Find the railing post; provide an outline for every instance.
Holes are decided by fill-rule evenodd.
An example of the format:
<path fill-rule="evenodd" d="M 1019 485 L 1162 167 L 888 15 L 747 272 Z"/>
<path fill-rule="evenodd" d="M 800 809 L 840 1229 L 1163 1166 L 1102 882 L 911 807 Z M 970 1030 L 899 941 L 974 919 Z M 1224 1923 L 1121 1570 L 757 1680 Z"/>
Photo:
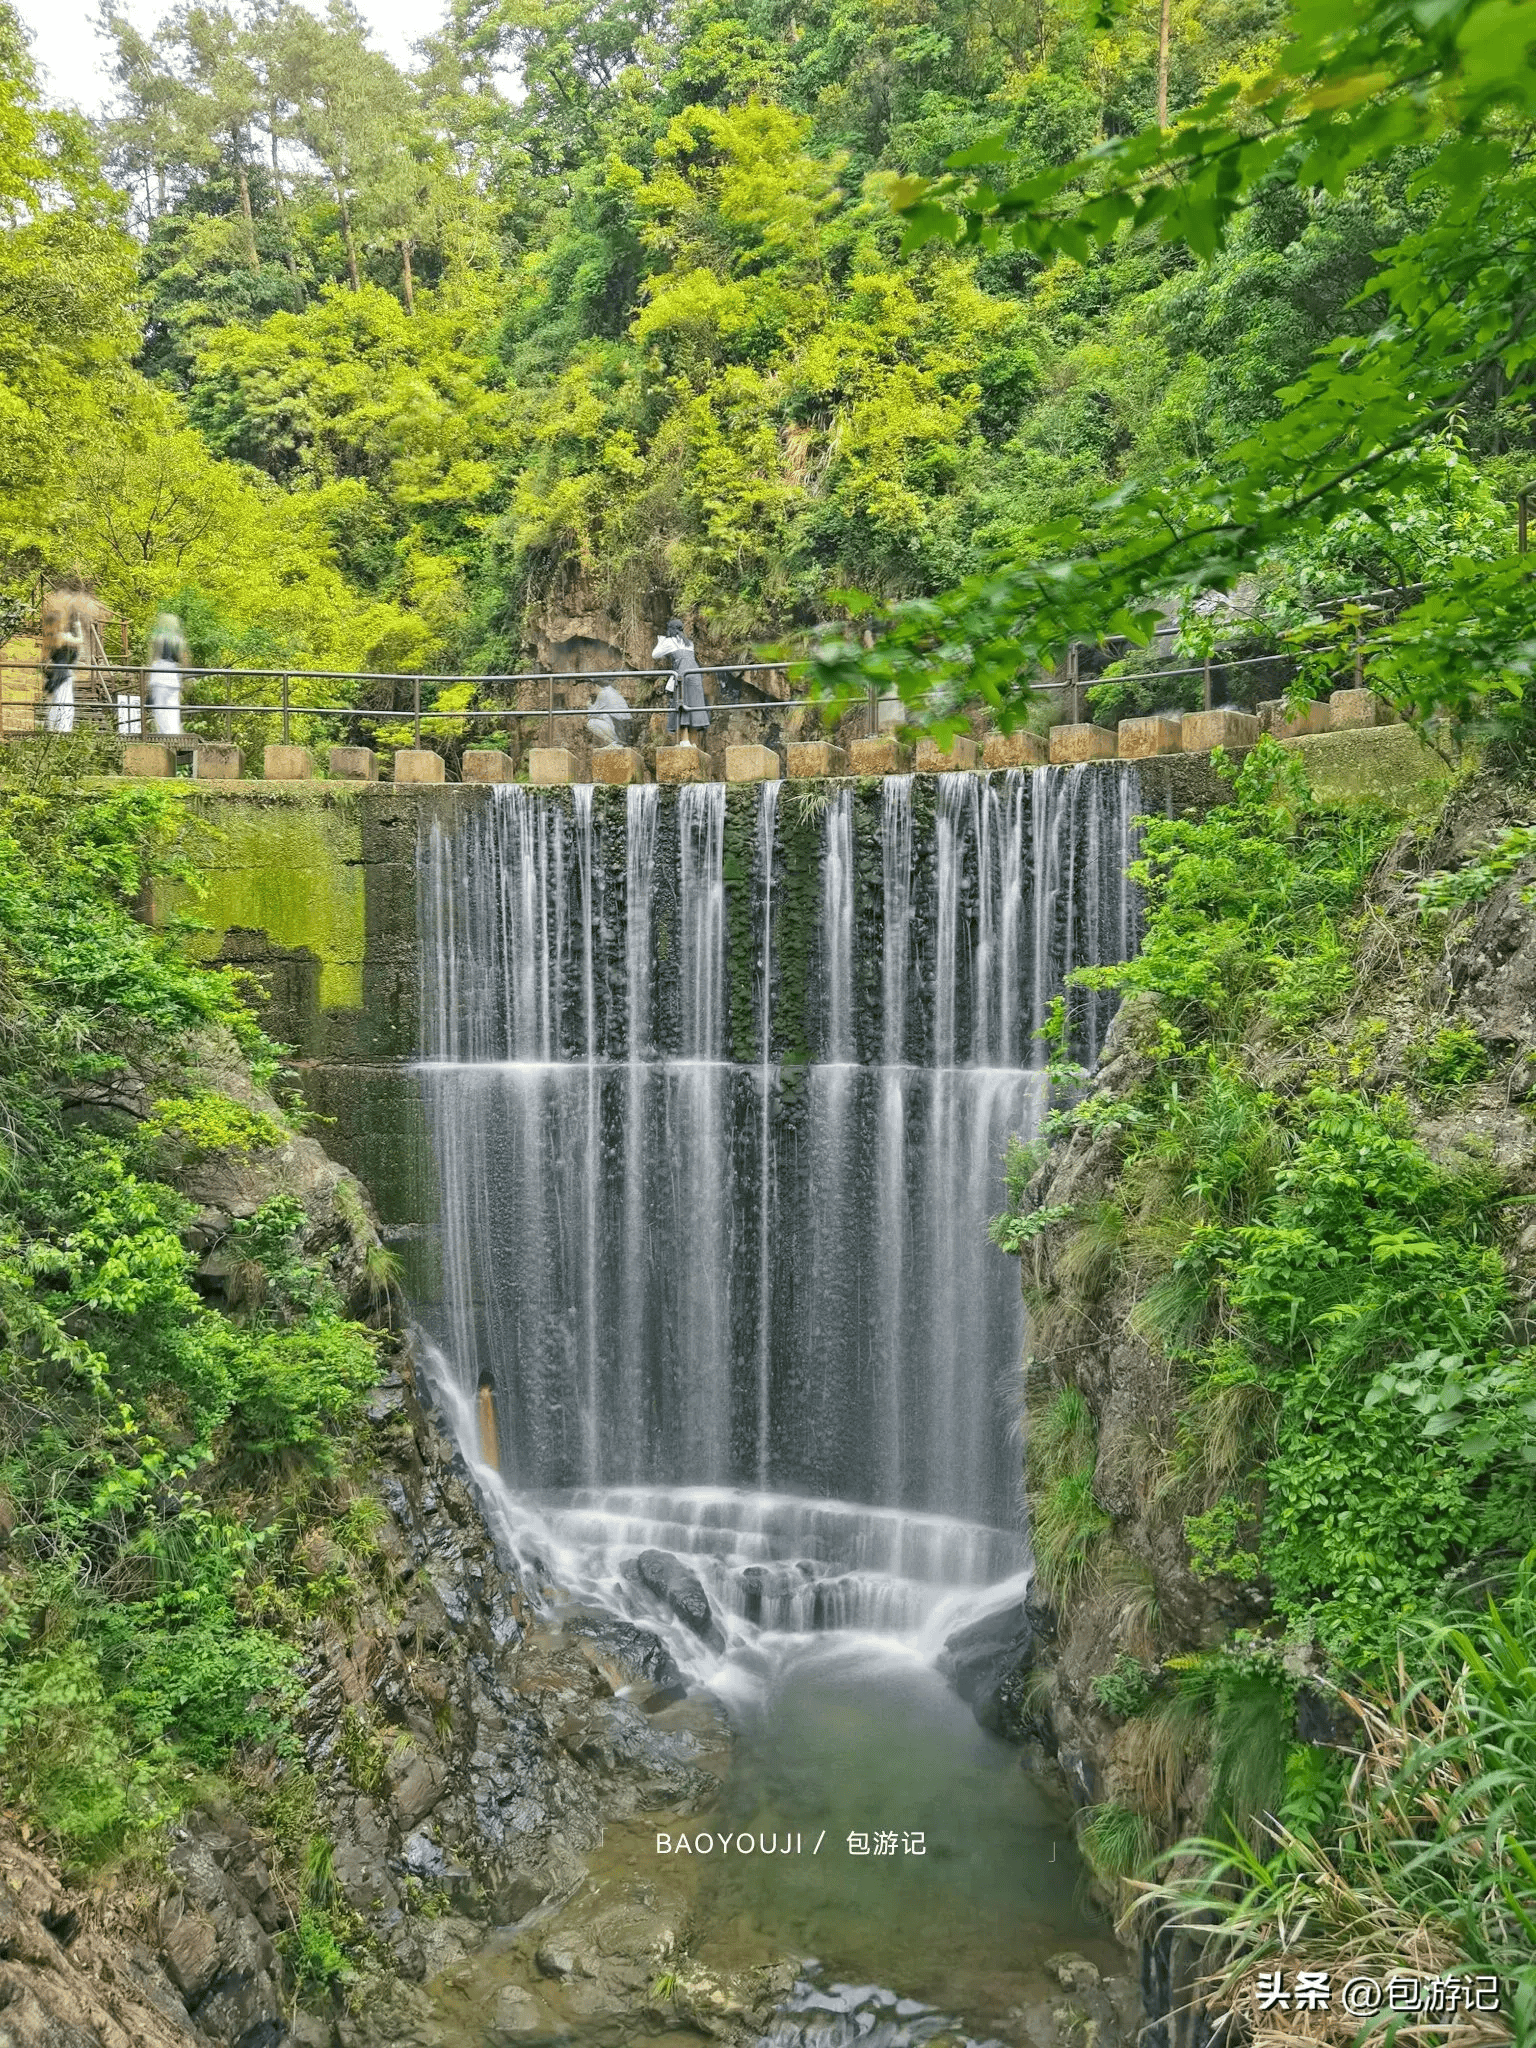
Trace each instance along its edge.
<path fill-rule="evenodd" d="M 1071 693 L 1072 723 L 1082 724 L 1082 694 L 1079 676 L 1080 649 L 1075 641 L 1068 650 L 1068 676 Z"/>
<path fill-rule="evenodd" d="M 878 736 L 878 701 L 875 686 L 871 684 L 868 688 L 869 708 L 869 735 L 872 739 Z"/>
<path fill-rule="evenodd" d="M 290 677 L 285 673 L 281 680 L 281 741 L 286 747 L 290 742 Z"/>
<path fill-rule="evenodd" d="M 1353 688 L 1358 691 L 1363 688 L 1363 623 L 1358 617 L 1355 623 L 1355 640 Z"/>
<path fill-rule="evenodd" d="M 413 747 L 418 751 L 421 746 L 421 679 L 419 674 L 413 677 Z"/>
<path fill-rule="evenodd" d="M 555 743 L 554 698 L 554 682 L 553 673 L 551 671 L 548 688 L 548 704 L 547 745 L 553 749 Z"/>
<path fill-rule="evenodd" d="M 1207 652 L 1204 659 L 1203 694 L 1203 708 L 1209 712 L 1213 707 L 1212 656 Z"/>

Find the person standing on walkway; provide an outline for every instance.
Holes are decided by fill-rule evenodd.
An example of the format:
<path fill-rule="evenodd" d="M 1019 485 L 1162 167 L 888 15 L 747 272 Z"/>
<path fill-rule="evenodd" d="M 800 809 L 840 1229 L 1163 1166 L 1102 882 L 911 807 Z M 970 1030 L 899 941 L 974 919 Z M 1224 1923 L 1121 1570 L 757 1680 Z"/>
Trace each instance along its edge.
<path fill-rule="evenodd" d="M 697 745 L 693 733 L 709 729 L 710 719 L 705 699 L 703 678 L 692 643 L 681 620 L 673 617 L 652 650 L 652 661 L 666 661 L 674 672 L 666 687 L 668 702 L 668 731 L 683 743 Z"/>
<path fill-rule="evenodd" d="M 161 737 L 182 735 L 182 670 L 188 659 L 188 647 L 178 616 L 166 612 L 159 615 L 150 636 L 149 647 L 150 660 L 147 689 L 148 707 L 152 715 L 155 730 Z"/>
<path fill-rule="evenodd" d="M 83 651 L 84 635 L 79 615 L 72 611 L 53 630 L 46 656 L 43 677 L 45 705 L 44 726 L 50 732 L 68 733 L 74 730 L 76 669 Z"/>

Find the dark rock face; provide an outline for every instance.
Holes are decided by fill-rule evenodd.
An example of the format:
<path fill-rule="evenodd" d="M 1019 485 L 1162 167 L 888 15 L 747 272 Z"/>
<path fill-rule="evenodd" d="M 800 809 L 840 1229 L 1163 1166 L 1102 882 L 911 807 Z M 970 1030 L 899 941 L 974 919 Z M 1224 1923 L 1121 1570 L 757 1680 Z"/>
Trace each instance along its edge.
<path fill-rule="evenodd" d="M 946 1638 L 938 1668 L 971 1707 L 980 1726 L 1018 1742 L 1043 1735 L 1039 1717 L 1029 1712 L 1027 1683 L 1045 1618 L 1031 1601 L 1025 1600 L 983 1618 Z"/>
<path fill-rule="evenodd" d="M 174 1831 L 168 1862 L 179 1888 L 162 1902 L 159 1918 L 160 1958 L 202 2035 L 233 2048 L 269 2048 L 284 2037 L 281 1965 L 272 1934 L 289 1923 L 288 1913 L 275 1892 L 269 1870 L 249 1827 L 236 1814 L 201 1814 Z"/>
<path fill-rule="evenodd" d="M 592 1643 L 600 1658 L 611 1661 L 618 1676 L 613 1689 L 646 1681 L 655 1689 L 645 1703 L 648 1712 L 685 1697 L 687 1689 L 682 1671 L 663 1642 L 648 1631 L 618 1617 L 596 1611 L 567 1613 L 562 1624 L 567 1636 L 579 1636 Z"/>
<path fill-rule="evenodd" d="M 653 1548 L 644 1552 L 635 1560 L 635 1574 L 639 1583 L 667 1606 L 694 1634 L 717 1650 L 724 1649 L 724 1638 L 715 1620 L 709 1599 L 699 1579 L 671 1554 Z"/>
<path fill-rule="evenodd" d="M 378 1535 L 378 1572 L 350 1636 L 328 1630 L 309 1663 L 299 1726 L 332 1823 L 335 1882 L 411 1979 L 427 1973 L 416 1902 L 423 1889 L 443 1891 L 471 1922 L 515 1920 L 572 1890 L 607 1821 L 635 1811 L 700 1796 L 714 1781 L 699 1768 L 700 1743 L 693 1731 L 659 1725 L 656 1717 L 686 1692 L 678 1668 L 657 1636 L 614 1617 L 579 1610 L 552 1624 L 534 1609 L 514 1559 L 497 1551 L 461 1455 L 419 1395 L 412 1362 L 404 1355 L 376 1436 L 388 1522 Z"/>

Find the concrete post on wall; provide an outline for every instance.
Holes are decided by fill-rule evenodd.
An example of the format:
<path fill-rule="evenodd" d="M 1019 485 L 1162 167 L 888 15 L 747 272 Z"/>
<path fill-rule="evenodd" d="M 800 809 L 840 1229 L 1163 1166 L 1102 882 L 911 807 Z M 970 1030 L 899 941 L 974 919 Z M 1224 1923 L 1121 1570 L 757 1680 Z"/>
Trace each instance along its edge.
<path fill-rule="evenodd" d="M 1184 752 L 1195 753 L 1209 751 L 1217 747 L 1243 749 L 1256 745 L 1260 736 L 1260 722 L 1257 716 L 1230 708 L 1186 714 L 1182 722 L 1182 739 Z"/>
<path fill-rule="evenodd" d="M 787 749 L 787 772 L 790 779 L 817 779 L 841 776 L 847 773 L 847 752 L 829 741 L 789 742 Z"/>
<path fill-rule="evenodd" d="M 447 778 L 444 758 L 433 750 L 419 748 L 397 749 L 394 756 L 393 779 L 397 784 L 419 784 L 442 783 Z"/>
<path fill-rule="evenodd" d="M 466 783 L 505 783 L 515 780 L 515 765 L 511 756 L 503 750 L 491 748 L 464 749 L 461 759 L 461 778 Z"/>
<path fill-rule="evenodd" d="M 725 776 L 728 783 L 775 781 L 781 779 L 782 769 L 778 754 L 773 748 L 758 744 L 728 745 L 725 754 Z"/>
<path fill-rule="evenodd" d="M 975 741 L 966 735 L 954 735 L 946 745 L 928 737 L 917 741 L 914 767 L 918 774 L 932 774 L 975 769 L 977 762 L 977 749 Z"/>
<path fill-rule="evenodd" d="M 1176 753 L 1183 750 L 1183 719 L 1177 714 L 1155 714 L 1150 716 L 1121 720 L 1118 726 L 1118 754 L 1121 759 L 1145 759 L 1161 753 Z"/>
<path fill-rule="evenodd" d="M 1118 737 L 1116 733 L 1090 722 L 1060 724 L 1051 729 L 1049 740 L 1050 762 L 1060 765 L 1072 765 L 1098 759 L 1115 758 L 1118 752 Z"/>
<path fill-rule="evenodd" d="M 656 773 L 658 784 L 678 784 L 711 780 L 708 763 L 701 749 L 693 745 L 679 744 L 674 746 L 658 747 L 656 751 Z"/>
<path fill-rule="evenodd" d="M 1021 729 L 1007 734 L 993 733 L 986 737 L 983 752 L 983 764 L 989 771 L 1045 765 L 1049 759 L 1049 744 L 1041 736 Z"/>
<path fill-rule="evenodd" d="M 237 745 L 222 743 L 205 743 L 196 747 L 193 753 L 193 779 L 203 781 L 238 781 L 242 776 L 242 753 Z"/>
<path fill-rule="evenodd" d="M 910 772 L 912 765 L 912 750 L 891 737 L 872 737 L 854 741 L 851 746 L 849 760 L 850 772 L 856 776 L 880 776 Z"/>
<path fill-rule="evenodd" d="M 529 783 L 535 786 L 557 786 L 569 784 L 574 781 L 575 769 L 574 757 L 569 749 L 555 746 L 536 746 L 528 749 Z"/>
<path fill-rule="evenodd" d="M 595 747 L 590 758 L 593 784 L 620 786 L 643 783 L 647 780 L 643 756 L 635 747 Z"/>
<path fill-rule="evenodd" d="M 308 748 L 289 744 L 270 744 L 264 748 L 263 775 L 267 781 L 299 781 L 311 779 L 313 775 L 313 762 Z"/>
<path fill-rule="evenodd" d="M 334 746 L 329 751 L 328 766 L 331 779 L 372 782 L 378 779 L 378 756 L 372 749 L 354 746 Z"/>
<path fill-rule="evenodd" d="M 1328 701 L 1329 730 L 1370 727 L 1391 722 L 1389 710 L 1369 688 L 1335 690 Z"/>
<path fill-rule="evenodd" d="M 171 777 L 175 774 L 176 754 L 172 747 L 163 744 L 130 741 L 125 745 L 121 773 L 130 777 Z"/>

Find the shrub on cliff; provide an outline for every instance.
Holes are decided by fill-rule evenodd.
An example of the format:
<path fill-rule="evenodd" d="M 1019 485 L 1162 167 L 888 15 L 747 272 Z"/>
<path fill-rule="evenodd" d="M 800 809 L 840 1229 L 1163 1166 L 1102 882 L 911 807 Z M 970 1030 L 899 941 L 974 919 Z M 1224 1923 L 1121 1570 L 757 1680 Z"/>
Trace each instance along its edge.
<path fill-rule="evenodd" d="M 136 922 L 131 909 L 153 876 L 178 868 L 179 805 L 162 793 L 37 797 L 0 793 L 0 1337 L 0 1793 L 74 1858 L 96 1858 L 175 1809 L 195 1775 L 254 1737 L 277 1734 L 294 1680 L 293 1616 L 260 1595 L 264 1581 L 283 1576 L 293 1511 L 324 1482 L 375 1369 L 371 1334 L 345 1319 L 321 1265 L 299 1249 L 307 1218 L 294 1202 L 271 1202 L 241 1232 L 240 1256 L 264 1278 L 238 1322 L 214 1310 L 192 1284 L 194 1260 L 182 1237 L 194 1210 L 158 1172 L 169 1103 L 186 1099 L 203 1140 L 251 1136 L 252 1117 L 209 1119 L 199 1091 L 171 1094 L 200 1034 L 223 1028 L 266 1074 L 276 1062 L 227 971 L 193 966 L 175 941 Z M 145 1095 L 140 1070 L 154 1070 L 158 1120 L 138 1127 L 122 1105 Z M 255 1133 L 269 1145 L 283 1127 L 262 1111 Z"/>

